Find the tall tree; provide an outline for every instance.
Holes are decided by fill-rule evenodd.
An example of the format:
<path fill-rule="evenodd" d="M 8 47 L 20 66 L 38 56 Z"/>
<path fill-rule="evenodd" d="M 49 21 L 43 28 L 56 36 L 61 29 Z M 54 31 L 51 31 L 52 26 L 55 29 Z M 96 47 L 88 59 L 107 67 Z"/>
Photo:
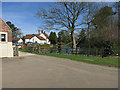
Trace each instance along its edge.
<path fill-rule="evenodd" d="M 75 30 L 79 30 L 80 28 L 79 26 L 83 23 L 79 20 L 81 16 L 82 19 L 82 14 L 83 14 L 85 10 L 86 12 L 86 3 L 84 2 L 62 2 L 60 3 L 55 3 L 57 4 L 56 7 L 55 7 L 52 8 L 48 11 L 44 9 L 40 9 L 37 14 L 38 17 L 43 18 L 45 23 L 44 25 L 46 25 L 46 28 L 44 29 L 49 29 L 64 30 L 62 29 L 66 30 L 64 29 L 70 30 L 71 34 L 72 44 L 73 50 L 73 54 L 76 48 L 76 46 L 75 33 L 74 35 Z"/>
<path fill-rule="evenodd" d="M 115 15 L 116 15 L 116 12 L 113 12 L 113 8 L 108 6 L 106 6 L 102 8 L 93 16 L 93 20 L 92 23 L 94 26 L 95 27 L 93 31 L 92 29 L 91 35 L 92 33 L 91 38 L 92 42 L 92 46 L 99 48 L 103 48 L 105 49 L 107 47 L 106 42 L 110 42 L 111 43 L 107 43 L 113 48 L 113 45 L 111 44 L 116 44 L 117 39 L 118 35 L 118 33 L 117 35 L 118 31 L 117 28 L 118 30 L 117 23 L 117 19 Z"/>
<path fill-rule="evenodd" d="M 106 5 L 105 3 L 99 3 L 93 2 L 89 2 L 89 4 L 88 2 L 86 7 L 87 7 L 86 13 L 82 16 L 84 16 L 84 22 L 86 25 L 85 26 L 86 28 L 85 29 L 87 33 L 85 34 L 87 34 L 86 38 L 87 40 L 86 39 L 87 43 L 86 41 L 88 48 L 88 56 L 90 54 L 91 42 L 90 40 L 91 36 L 91 32 L 94 26 L 92 24 L 94 17 L 93 17 L 100 9 L 102 7 Z M 98 6 L 99 6 L 99 7 L 98 8 Z"/>
<path fill-rule="evenodd" d="M 63 31 L 58 32 L 58 42 L 62 42 L 66 44 L 72 41 L 71 40 L 71 39 L 69 31 L 65 30 L 61 30 Z"/>
<path fill-rule="evenodd" d="M 113 11 L 112 7 L 110 7 L 106 6 L 106 7 L 101 8 L 98 13 L 97 13 L 92 17 L 94 18 L 93 23 L 96 27 L 97 28 L 102 29 L 100 28 L 104 28 L 103 27 L 108 25 L 108 22 L 111 17 L 110 16 L 117 14 L 114 12 Z"/>
<path fill-rule="evenodd" d="M 86 38 L 87 34 L 86 36 L 86 30 L 84 29 L 83 28 L 78 36 L 79 37 L 78 40 L 77 46 L 80 47 L 86 47 L 86 44 L 88 44 Z"/>
<path fill-rule="evenodd" d="M 115 25 L 117 21 L 115 19 L 113 16 L 114 15 L 117 13 L 115 11 L 114 13 L 112 7 L 111 7 L 106 6 L 102 8 L 98 11 L 100 12 L 98 12 L 93 16 L 94 20 L 93 18 L 92 24 L 96 27 L 96 32 L 95 30 L 91 33 L 93 33 L 102 40 L 104 41 L 108 40 L 108 37 L 110 41 L 110 37 L 113 38 L 111 37 L 114 31 L 115 34 L 117 30 L 116 29 L 114 25 Z M 113 35 L 114 37 L 116 36 L 114 35 Z M 111 29 L 112 27 L 112 31 Z"/>
<path fill-rule="evenodd" d="M 120 2 L 114 2 L 113 4 L 113 8 L 115 8 L 115 10 L 118 14 L 118 5 L 119 7 L 118 3 Z"/>
<path fill-rule="evenodd" d="M 22 34 L 21 30 L 19 28 L 15 27 L 16 26 L 9 21 L 6 22 L 8 26 L 12 29 L 12 36 L 13 40 L 15 40 L 19 38 L 21 38 Z"/>
<path fill-rule="evenodd" d="M 55 32 L 51 32 L 49 38 L 49 39 L 51 43 L 51 44 L 55 45 L 57 42 L 57 36 Z"/>

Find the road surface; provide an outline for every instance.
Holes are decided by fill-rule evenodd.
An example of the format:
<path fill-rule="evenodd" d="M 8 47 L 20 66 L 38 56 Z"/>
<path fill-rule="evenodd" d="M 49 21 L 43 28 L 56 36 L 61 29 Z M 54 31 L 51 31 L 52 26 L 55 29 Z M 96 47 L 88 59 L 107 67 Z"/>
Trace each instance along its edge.
<path fill-rule="evenodd" d="M 82 62 L 74 61 L 67 59 L 58 58 L 49 56 L 36 55 L 22 52 L 20 52 L 20 57 L 11 58 L 7 59 L 3 59 L 2 66 L 2 76 L 3 74 L 2 81 L 2 87 L 5 88 L 117 88 L 118 86 L 118 70 L 117 68 L 101 66 L 97 65 L 87 64 Z"/>

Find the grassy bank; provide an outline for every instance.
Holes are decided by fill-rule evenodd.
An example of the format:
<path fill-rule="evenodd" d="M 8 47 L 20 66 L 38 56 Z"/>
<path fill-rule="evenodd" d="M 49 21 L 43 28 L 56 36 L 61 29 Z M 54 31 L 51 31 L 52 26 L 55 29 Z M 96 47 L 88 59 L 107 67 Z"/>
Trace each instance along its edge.
<path fill-rule="evenodd" d="M 47 54 L 37 54 L 39 55 L 53 56 L 55 57 L 64 58 L 72 60 L 79 61 L 87 63 L 101 65 L 113 67 L 120 67 L 120 65 L 118 63 L 118 58 L 111 58 L 113 57 L 109 58 L 111 57 L 107 58 L 103 58 L 99 57 L 90 56 L 76 55 L 69 55 L 61 54 L 49 53 L 45 53 Z M 34 52 L 28 51 L 21 49 L 19 49 L 21 50 L 19 51 L 32 53 Z M 35 54 L 36 54 L 38 53 L 34 53 Z"/>

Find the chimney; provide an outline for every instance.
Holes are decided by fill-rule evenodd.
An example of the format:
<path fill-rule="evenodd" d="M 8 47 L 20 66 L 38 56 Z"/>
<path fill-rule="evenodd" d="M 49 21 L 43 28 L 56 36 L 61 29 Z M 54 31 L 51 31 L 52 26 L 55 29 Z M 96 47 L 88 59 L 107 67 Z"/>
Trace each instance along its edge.
<path fill-rule="evenodd" d="M 40 34 L 40 30 L 38 30 L 38 34 Z"/>
<path fill-rule="evenodd" d="M 43 30 L 41 30 L 41 33 L 43 33 Z"/>

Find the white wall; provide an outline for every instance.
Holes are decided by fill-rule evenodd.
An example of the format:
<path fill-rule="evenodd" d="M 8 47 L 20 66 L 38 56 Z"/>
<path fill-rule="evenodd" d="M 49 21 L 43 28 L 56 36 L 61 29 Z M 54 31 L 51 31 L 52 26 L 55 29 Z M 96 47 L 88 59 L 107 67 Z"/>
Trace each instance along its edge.
<path fill-rule="evenodd" d="M 48 38 L 42 33 L 39 35 L 46 39 L 46 42 L 44 43 L 50 44 L 50 42 Z"/>
<path fill-rule="evenodd" d="M 30 39 L 30 43 L 31 42 L 35 43 L 37 40 L 37 43 L 42 44 L 43 44 L 47 41 L 46 40 L 42 40 L 38 39 L 35 35 L 34 37 Z"/>
<path fill-rule="evenodd" d="M 34 37 L 33 37 L 30 39 L 25 39 L 25 43 L 30 42 L 36 43 L 34 42 L 38 41 L 36 42 L 40 44 L 46 44 L 44 43 L 49 44 L 50 44 L 50 43 L 48 39 L 44 40 L 41 40 L 36 37 L 35 35 Z"/>
<path fill-rule="evenodd" d="M 30 42 L 30 39 L 25 39 L 25 43 Z"/>
<path fill-rule="evenodd" d="M 8 42 L 8 37 L 7 32 L 0 32 L 0 37 L 2 33 L 3 34 L 6 34 L 6 42 L 1 42 L 1 36 L 0 39 L 0 58 L 3 57 L 13 57 L 13 53 L 12 42 Z"/>
<path fill-rule="evenodd" d="M 0 57 L 13 57 L 13 53 L 12 42 L 0 42 Z"/>
<path fill-rule="evenodd" d="M 23 43 L 23 41 L 24 40 L 20 39 L 19 38 L 18 43 Z"/>
<path fill-rule="evenodd" d="M 42 33 L 41 32 L 40 36 L 46 39 L 48 38 Z"/>
<path fill-rule="evenodd" d="M 35 36 L 30 39 L 25 39 L 25 43 L 30 42 L 31 42 L 35 43 L 37 40 L 37 43 L 42 44 L 50 44 L 50 42 L 48 38 L 42 33 L 39 35 L 45 39 L 47 40 L 43 40 L 37 39 L 39 38 Z"/>

